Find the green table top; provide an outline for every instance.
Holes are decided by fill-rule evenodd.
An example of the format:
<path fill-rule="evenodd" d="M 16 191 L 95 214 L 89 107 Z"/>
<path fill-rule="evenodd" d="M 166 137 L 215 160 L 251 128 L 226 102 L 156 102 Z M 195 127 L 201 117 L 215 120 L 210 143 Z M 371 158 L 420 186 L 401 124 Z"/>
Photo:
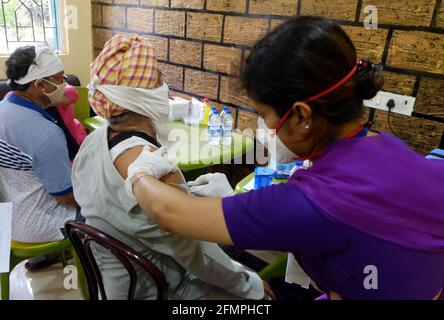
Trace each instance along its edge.
<path fill-rule="evenodd" d="M 251 191 L 245 188 L 252 180 L 253 180 L 255 175 L 254 172 L 253 172 L 242 180 L 236 185 L 235 192 L 236 194 L 240 194 L 245 193 Z M 289 181 L 286 179 L 273 179 L 273 184 L 276 184 L 285 183 Z"/>
<path fill-rule="evenodd" d="M 253 140 L 238 133 L 233 132 L 233 142 L 231 146 L 210 146 L 207 140 L 207 126 L 199 126 L 191 127 L 179 122 L 172 122 L 167 124 L 170 128 L 170 135 L 176 140 L 169 149 L 170 154 L 174 154 L 179 161 L 179 166 L 182 171 L 190 171 L 210 167 L 214 165 L 229 163 L 234 159 L 238 158 L 250 151 L 254 149 L 254 144 Z M 95 117 L 86 120 L 84 123 L 86 128 L 90 130 L 98 129 L 106 124 L 106 120 L 100 117 Z"/>

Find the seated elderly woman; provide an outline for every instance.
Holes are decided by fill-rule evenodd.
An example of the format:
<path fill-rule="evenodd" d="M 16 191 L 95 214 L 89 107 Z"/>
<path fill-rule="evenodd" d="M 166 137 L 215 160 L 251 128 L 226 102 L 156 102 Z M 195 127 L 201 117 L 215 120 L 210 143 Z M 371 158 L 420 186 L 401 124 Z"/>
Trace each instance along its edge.
<path fill-rule="evenodd" d="M 169 284 L 171 299 L 264 299 L 264 284 L 256 274 L 246 270 L 243 266 L 229 258 L 216 244 L 186 239 L 163 230 L 145 214 L 135 199 L 130 198 L 125 190 L 125 181 L 128 167 L 142 152 L 144 148 L 155 152 L 161 146 L 157 140 L 159 130 L 168 118 L 169 110 L 168 87 L 160 78 L 154 48 L 145 40 L 137 37 L 117 36 L 107 42 L 104 49 L 91 66 L 93 82 L 89 85 L 91 106 L 98 115 L 108 119 L 108 125 L 94 132 L 85 140 L 73 164 L 73 182 L 75 195 L 89 224 L 115 237 L 143 254 L 163 271 Z M 103 277 L 106 292 L 109 299 L 126 299 L 129 280 L 125 269 L 111 253 L 97 247 L 94 252 Z M 150 299 L 156 297 L 156 288 L 150 277 L 139 269 L 136 299 Z M 160 180 L 169 183 L 178 184 L 186 183 L 179 170 Z"/>

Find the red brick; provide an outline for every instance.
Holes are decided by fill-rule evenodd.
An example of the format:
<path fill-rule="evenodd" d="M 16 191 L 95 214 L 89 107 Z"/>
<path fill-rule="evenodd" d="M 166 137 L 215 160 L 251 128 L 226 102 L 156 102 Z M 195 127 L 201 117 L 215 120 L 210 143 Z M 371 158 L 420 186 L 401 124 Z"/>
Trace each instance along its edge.
<path fill-rule="evenodd" d="M 202 44 L 190 41 L 178 40 L 170 39 L 170 61 L 176 63 L 189 65 L 197 67 L 201 67 L 201 56 Z"/>
<path fill-rule="evenodd" d="M 301 13 L 303 15 L 307 15 L 324 16 L 332 19 L 343 20 L 349 20 L 351 21 L 355 20 L 356 13 L 357 9 L 358 0 L 302 0 Z"/>
<path fill-rule="evenodd" d="M 187 37 L 190 38 L 199 39 L 218 42 L 221 41 L 222 33 L 223 15 L 200 13 L 188 13 L 187 22 Z"/>
<path fill-rule="evenodd" d="M 365 29 L 364 27 L 346 26 L 341 26 L 351 38 L 354 43 L 357 50 L 359 56 L 363 58 L 369 59 L 377 63 L 381 63 L 384 50 L 386 45 L 386 41 L 388 34 L 388 30 L 384 29 Z"/>
<path fill-rule="evenodd" d="M 410 26 L 430 26 L 435 5 L 435 0 L 399 0 L 395 1 L 379 0 L 364 0 L 362 6 L 360 20 L 364 21 L 366 15 L 364 11 L 366 6 L 371 5 L 378 7 L 378 23 L 383 24 L 405 25 Z"/>
<path fill-rule="evenodd" d="M 218 76 L 213 74 L 208 73 L 189 69 L 185 69 L 185 91 L 194 94 L 212 99 L 217 99 L 218 83 Z"/>
<path fill-rule="evenodd" d="M 153 10 L 151 9 L 133 8 L 131 7 L 127 9 L 127 28 L 130 30 L 145 32 L 153 32 Z"/>
<path fill-rule="evenodd" d="M 268 30 L 268 21 L 265 19 L 249 18 L 241 17 L 227 16 L 225 21 L 224 42 L 227 43 L 232 43 L 246 45 L 250 46 L 254 44 L 258 39 L 266 34 Z"/>
<path fill-rule="evenodd" d="M 125 26 L 125 9 L 124 7 L 112 6 L 106 6 L 102 7 L 102 18 L 103 26 L 110 28 L 124 28 Z"/>
<path fill-rule="evenodd" d="M 229 74 L 238 75 L 240 69 L 241 57 L 242 51 L 238 49 L 214 45 L 206 44 L 204 47 L 204 68 Z"/>
<path fill-rule="evenodd" d="M 246 0 L 207 0 L 207 8 L 208 10 L 217 11 L 224 11 L 228 12 L 245 13 L 246 11 Z"/>
<path fill-rule="evenodd" d="M 183 68 L 181 67 L 163 63 L 158 63 L 158 66 L 162 73 L 164 81 L 173 89 L 182 90 L 183 84 Z"/>
<path fill-rule="evenodd" d="M 179 36 L 184 36 L 185 24 L 185 13 L 179 11 L 155 10 L 155 32 L 161 34 Z"/>
<path fill-rule="evenodd" d="M 439 74 L 444 74 L 444 34 L 439 34 L 417 31 L 394 31 L 389 52 L 387 64 L 391 66 L 402 68 Z"/>
<path fill-rule="evenodd" d="M 176 8 L 180 8 L 199 9 L 203 9 L 204 7 L 204 0 L 171 0 L 171 7 Z"/>
<path fill-rule="evenodd" d="M 288 16 L 292 16 L 296 15 L 298 3 L 298 0 L 250 0 L 249 13 L 254 14 L 281 15 Z"/>

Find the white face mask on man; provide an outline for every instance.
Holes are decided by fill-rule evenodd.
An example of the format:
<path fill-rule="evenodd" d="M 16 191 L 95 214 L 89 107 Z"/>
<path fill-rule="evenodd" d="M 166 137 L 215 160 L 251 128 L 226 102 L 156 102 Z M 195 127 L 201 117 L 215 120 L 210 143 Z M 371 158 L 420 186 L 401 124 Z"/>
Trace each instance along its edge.
<path fill-rule="evenodd" d="M 275 130 L 271 130 L 267 127 L 263 118 L 259 117 L 258 122 L 258 133 L 257 137 L 259 142 L 266 148 L 267 148 L 270 154 L 270 158 L 278 163 L 293 163 L 298 156 L 290 150 L 288 148 L 281 140 L 275 132 Z"/>
<path fill-rule="evenodd" d="M 42 80 L 57 88 L 52 92 L 50 93 L 43 93 L 49 98 L 50 102 L 51 107 L 52 106 L 56 106 L 56 105 L 65 103 L 65 90 L 67 86 L 67 81 L 62 81 L 64 82 L 60 84 L 56 84 L 48 80 L 44 79 Z"/>

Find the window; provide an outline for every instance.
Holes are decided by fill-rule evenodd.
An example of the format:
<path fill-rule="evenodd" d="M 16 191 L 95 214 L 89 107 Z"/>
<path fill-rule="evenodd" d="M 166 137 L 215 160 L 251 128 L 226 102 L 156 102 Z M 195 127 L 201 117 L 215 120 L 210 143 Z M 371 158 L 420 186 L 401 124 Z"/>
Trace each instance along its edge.
<path fill-rule="evenodd" d="M 18 47 L 26 45 L 31 45 L 46 44 L 59 52 L 63 50 L 63 42 L 61 29 L 60 16 L 61 0 L 1 0 L 0 25 L 0 54 L 8 54 L 14 51 Z"/>

